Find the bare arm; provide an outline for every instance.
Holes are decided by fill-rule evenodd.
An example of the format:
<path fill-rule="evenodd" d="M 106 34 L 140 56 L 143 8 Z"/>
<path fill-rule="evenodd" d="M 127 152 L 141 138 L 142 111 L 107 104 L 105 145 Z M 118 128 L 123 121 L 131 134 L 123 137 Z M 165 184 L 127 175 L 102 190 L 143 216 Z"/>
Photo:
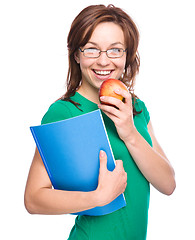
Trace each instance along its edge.
<path fill-rule="evenodd" d="M 168 195 L 172 194 L 175 188 L 174 170 L 173 169 L 164 152 L 163 151 L 156 138 L 152 127 L 151 120 L 148 124 L 148 130 L 153 142 L 153 147 L 151 147 L 143 137 L 136 131 L 131 139 L 124 141 L 133 158 L 140 170 L 146 178 L 156 189 L 165 194 Z"/>
<path fill-rule="evenodd" d="M 107 105 L 99 104 L 99 108 L 103 110 L 108 117 L 114 122 L 118 133 L 120 137 L 126 145 L 136 164 L 139 168 L 142 173 L 145 177 L 156 189 L 165 194 L 168 195 L 172 194 L 175 188 L 176 184 L 175 182 L 174 171 L 170 163 L 165 155 L 156 138 L 150 121 L 148 125 L 148 130 L 153 142 L 153 148 L 148 143 L 140 134 L 137 130 L 134 124 L 133 117 L 132 104 L 131 95 L 125 91 L 119 89 L 116 93 L 120 94 L 125 98 L 125 102 L 123 102 L 118 99 L 111 97 L 107 97 L 105 96 L 103 100 L 106 102 L 116 106 L 117 108 Z"/>
<path fill-rule="evenodd" d="M 53 189 L 49 178 L 39 153 L 37 149 L 36 149 L 32 164 L 30 170 L 26 186 L 25 193 L 24 202 L 25 200 L 25 206 L 29 213 L 36 214 L 62 214 L 78 212 L 82 211 L 98 206 L 102 206 L 110 202 L 124 191 L 126 186 L 126 176 L 122 165 L 118 164 L 113 172 L 110 172 L 104 167 L 107 162 L 106 154 L 100 157 L 100 175 L 98 187 L 95 191 L 87 192 L 67 191 L 57 190 Z M 121 180 L 120 184 L 116 187 L 119 178 Z M 106 180 L 105 184 L 102 182 Z M 109 194 L 111 190 L 112 194 Z M 118 163 L 121 162 L 119 159 Z"/>

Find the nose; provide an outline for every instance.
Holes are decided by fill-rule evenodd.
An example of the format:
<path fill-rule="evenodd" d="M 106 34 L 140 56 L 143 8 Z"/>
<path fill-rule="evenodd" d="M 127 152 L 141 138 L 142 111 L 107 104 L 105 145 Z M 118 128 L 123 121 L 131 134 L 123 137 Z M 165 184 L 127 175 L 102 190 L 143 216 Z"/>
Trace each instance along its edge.
<path fill-rule="evenodd" d="M 110 64 L 110 59 L 107 57 L 106 52 L 101 52 L 101 54 L 97 59 L 97 64 L 102 66 L 106 66 Z"/>

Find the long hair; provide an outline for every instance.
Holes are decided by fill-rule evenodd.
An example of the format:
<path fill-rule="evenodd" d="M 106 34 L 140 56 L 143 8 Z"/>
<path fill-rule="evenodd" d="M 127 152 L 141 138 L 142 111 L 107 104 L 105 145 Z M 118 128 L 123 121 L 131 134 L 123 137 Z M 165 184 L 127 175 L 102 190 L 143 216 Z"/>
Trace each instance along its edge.
<path fill-rule="evenodd" d="M 74 56 L 80 47 L 83 47 L 89 40 L 93 32 L 98 24 L 104 22 L 112 22 L 119 25 L 122 29 L 124 33 L 125 43 L 127 47 L 126 63 L 125 67 L 124 72 L 120 79 L 128 88 L 133 98 L 134 102 L 137 97 L 134 93 L 135 76 L 139 72 L 140 60 L 138 52 L 139 34 L 138 30 L 135 24 L 129 15 L 122 10 L 123 9 L 118 8 L 113 5 L 108 5 L 107 7 L 103 5 L 91 5 L 82 10 L 74 20 L 72 23 L 67 40 L 68 53 L 69 61 L 69 65 L 67 79 L 67 90 L 61 99 L 66 101 L 70 101 L 76 105 L 80 105 L 72 101 L 69 97 L 73 96 L 80 85 L 82 76 L 80 66 L 76 61 Z M 133 103 L 133 113 L 136 114 L 138 113 L 135 109 Z"/>

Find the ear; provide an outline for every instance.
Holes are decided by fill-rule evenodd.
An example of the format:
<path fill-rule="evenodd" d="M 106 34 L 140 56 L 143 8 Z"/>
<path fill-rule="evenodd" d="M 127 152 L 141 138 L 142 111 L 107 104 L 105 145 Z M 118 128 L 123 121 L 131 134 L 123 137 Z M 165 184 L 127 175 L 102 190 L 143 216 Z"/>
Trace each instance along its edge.
<path fill-rule="evenodd" d="M 74 54 L 75 61 L 79 64 L 80 64 L 80 62 L 79 51 L 77 50 Z"/>

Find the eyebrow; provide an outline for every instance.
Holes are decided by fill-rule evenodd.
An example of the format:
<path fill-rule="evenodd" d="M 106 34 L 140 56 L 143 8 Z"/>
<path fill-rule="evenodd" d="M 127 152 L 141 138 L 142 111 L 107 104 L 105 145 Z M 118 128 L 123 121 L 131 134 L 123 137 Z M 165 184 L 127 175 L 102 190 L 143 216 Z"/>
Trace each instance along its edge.
<path fill-rule="evenodd" d="M 124 46 L 124 44 L 120 42 L 114 42 L 116 43 L 112 43 L 111 46 L 115 45 L 120 44 Z"/>
<path fill-rule="evenodd" d="M 109 46 L 113 46 L 119 44 L 120 44 L 124 46 L 124 44 L 120 42 L 116 42 L 114 43 L 113 43 Z M 90 44 L 94 44 L 92 45 L 98 46 L 98 44 L 94 42 L 89 41 L 88 43 L 87 41 L 87 45 L 89 43 Z"/>

